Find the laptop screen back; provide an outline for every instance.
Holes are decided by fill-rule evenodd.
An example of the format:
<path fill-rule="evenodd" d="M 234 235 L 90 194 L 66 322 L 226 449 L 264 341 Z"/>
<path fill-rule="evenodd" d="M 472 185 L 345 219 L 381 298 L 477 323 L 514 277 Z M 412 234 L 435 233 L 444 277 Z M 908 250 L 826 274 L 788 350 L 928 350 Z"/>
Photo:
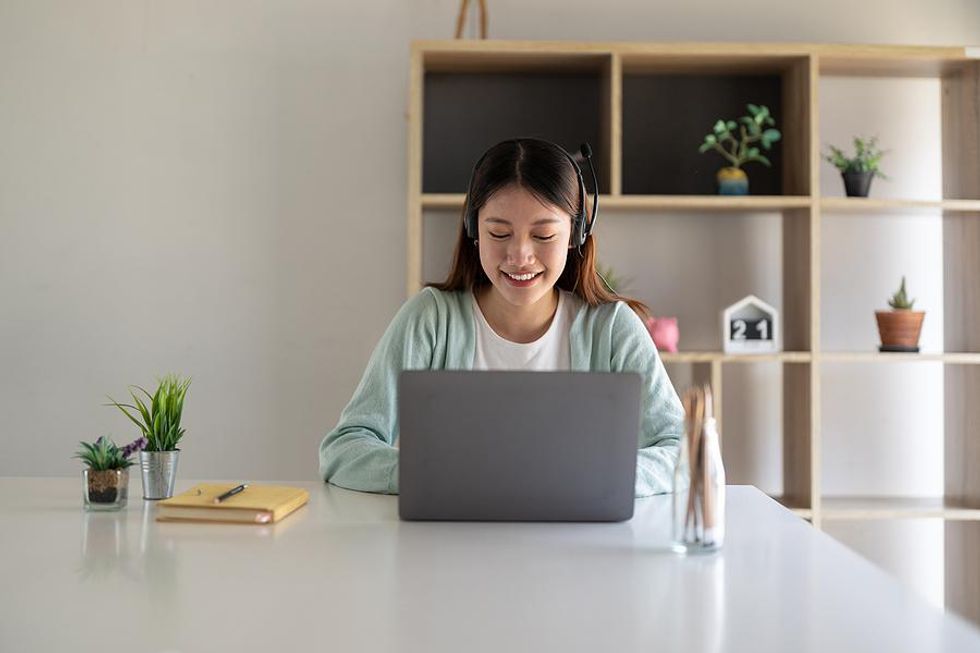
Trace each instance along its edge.
<path fill-rule="evenodd" d="M 399 513 L 402 519 L 492 521 L 623 521 L 632 516 L 640 417 L 640 375 L 631 373 L 485 371 L 405 371 L 399 378 Z"/>

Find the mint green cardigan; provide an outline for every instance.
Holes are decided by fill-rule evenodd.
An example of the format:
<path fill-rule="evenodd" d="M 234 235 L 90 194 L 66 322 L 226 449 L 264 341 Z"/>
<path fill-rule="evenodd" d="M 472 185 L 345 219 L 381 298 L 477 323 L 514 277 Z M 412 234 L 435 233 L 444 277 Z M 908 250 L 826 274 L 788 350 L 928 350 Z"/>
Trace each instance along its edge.
<path fill-rule="evenodd" d="M 333 484 L 354 490 L 398 494 L 398 449 L 394 446 L 399 437 L 396 390 L 399 372 L 412 369 L 471 370 L 475 352 L 476 329 L 470 292 L 446 292 L 427 287 L 408 300 L 399 310 L 376 347 L 359 384 L 334 429 L 322 441 L 319 452 L 320 477 Z M 684 411 L 645 325 L 628 304 L 618 302 L 592 307 L 584 304 L 570 325 L 571 367 L 572 371 L 633 371 L 642 374 L 642 417 L 638 443 L 636 497 L 671 492 L 673 470 L 684 421 Z"/>

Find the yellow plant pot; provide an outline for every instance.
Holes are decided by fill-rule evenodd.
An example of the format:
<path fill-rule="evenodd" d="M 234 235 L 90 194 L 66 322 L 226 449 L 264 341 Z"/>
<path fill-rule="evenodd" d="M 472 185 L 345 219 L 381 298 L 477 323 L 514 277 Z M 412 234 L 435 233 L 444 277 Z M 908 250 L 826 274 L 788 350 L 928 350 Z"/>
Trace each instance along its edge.
<path fill-rule="evenodd" d="M 724 195 L 748 195 L 748 178 L 745 172 L 739 168 L 731 167 L 724 167 L 719 170 L 716 176 L 718 184 L 719 194 Z"/>

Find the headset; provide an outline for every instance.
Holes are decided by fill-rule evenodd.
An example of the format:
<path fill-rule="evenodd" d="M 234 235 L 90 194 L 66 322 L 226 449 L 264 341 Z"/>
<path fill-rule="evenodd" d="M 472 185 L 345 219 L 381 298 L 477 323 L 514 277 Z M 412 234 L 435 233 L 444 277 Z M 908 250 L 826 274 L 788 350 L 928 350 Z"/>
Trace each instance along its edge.
<path fill-rule="evenodd" d="M 541 139 L 531 138 L 509 139 L 501 143 L 517 143 L 523 141 L 533 141 L 558 150 L 570 161 L 576 173 L 579 185 L 580 207 L 576 215 L 572 215 L 572 245 L 579 248 L 583 245 L 593 230 L 596 222 L 599 202 L 598 187 L 598 182 L 592 159 L 592 149 L 588 143 L 583 143 L 580 147 L 580 152 L 588 163 L 594 183 L 595 195 L 594 193 L 591 219 L 586 221 L 586 204 L 585 200 L 587 193 L 581 169 L 572 156 L 562 147 L 552 142 Z M 464 210 L 464 224 L 467 237 L 473 240 L 478 239 L 478 210 L 471 205 L 472 192 L 476 174 L 490 150 L 488 150 L 477 162 L 472 171 L 468 188 Z"/>

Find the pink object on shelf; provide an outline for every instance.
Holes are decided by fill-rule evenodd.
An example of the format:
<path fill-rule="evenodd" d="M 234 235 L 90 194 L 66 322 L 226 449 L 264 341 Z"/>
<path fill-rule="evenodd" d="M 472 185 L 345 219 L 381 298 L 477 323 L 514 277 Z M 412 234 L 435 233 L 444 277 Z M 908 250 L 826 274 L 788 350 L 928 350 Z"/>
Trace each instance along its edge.
<path fill-rule="evenodd" d="M 646 320 L 647 328 L 658 350 L 662 351 L 675 353 L 678 351 L 679 331 L 677 317 L 651 317 Z"/>

